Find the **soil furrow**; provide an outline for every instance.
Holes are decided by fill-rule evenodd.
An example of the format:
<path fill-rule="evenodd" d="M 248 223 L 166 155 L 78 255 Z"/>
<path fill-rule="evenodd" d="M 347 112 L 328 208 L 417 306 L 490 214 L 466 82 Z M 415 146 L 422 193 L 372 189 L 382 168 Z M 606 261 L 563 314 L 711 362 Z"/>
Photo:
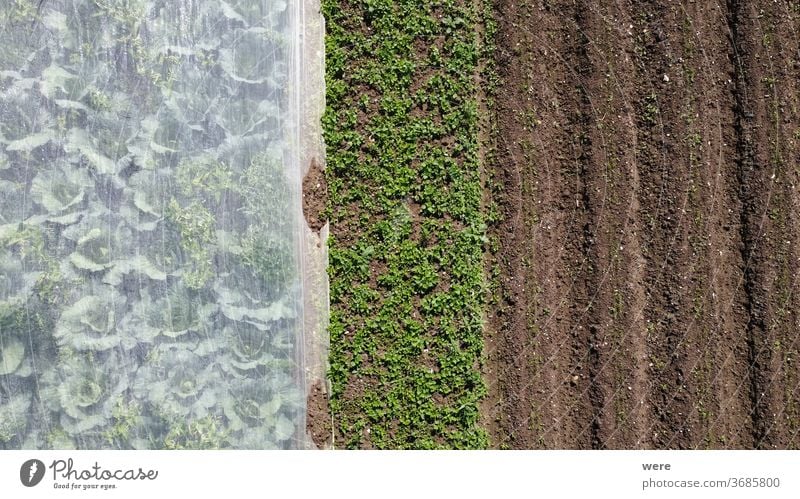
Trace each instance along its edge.
<path fill-rule="evenodd" d="M 635 358 L 641 357 L 640 326 L 633 304 L 642 275 L 634 271 L 641 267 L 638 241 L 634 238 L 627 254 L 624 239 L 626 234 L 635 233 L 635 210 L 631 211 L 631 192 L 635 192 L 632 177 L 622 170 L 633 162 L 631 157 L 626 157 L 627 146 L 634 137 L 629 131 L 633 119 L 626 107 L 627 89 L 620 85 L 617 73 L 631 71 L 625 56 L 624 38 L 614 20 L 620 13 L 614 9 L 593 3 L 576 5 L 576 22 L 579 42 L 576 72 L 579 76 L 580 102 L 580 135 L 584 136 L 580 176 L 582 180 L 581 205 L 584 212 L 582 259 L 586 264 L 583 275 L 575 276 L 574 284 L 583 283 L 586 289 L 584 311 L 572 327 L 588 332 L 588 379 L 584 383 L 581 374 L 573 383 L 578 391 L 587 394 L 593 410 L 590 445 L 594 448 L 640 446 L 642 441 L 636 431 L 641 425 L 642 412 L 637 410 L 636 398 L 642 393 L 642 378 L 636 383 Z M 586 361 L 577 354 L 575 364 L 580 365 Z M 582 352 L 579 345 L 574 351 Z M 640 354 L 631 356 L 632 350 Z"/>
<path fill-rule="evenodd" d="M 570 206 L 572 217 L 580 231 L 575 232 L 569 243 L 574 248 L 574 271 L 570 288 L 573 292 L 573 319 L 571 327 L 576 330 L 573 336 L 573 365 L 587 365 L 585 383 L 572 383 L 579 391 L 579 398 L 586 409 L 587 422 L 580 421 L 582 428 L 577 445 L 582 445 L 581 440 L 588 437 L 588 445 L 595 449 L 603 446 L 599 438 L 602 421 L 601 409 L 605 399 L 604 390 L 599 375 L 603 361 L 601 333 L 598 328 L 595 304 L 596 293 L 598 288 L 598 265 L 594 249 L 596 241 L 597 216 L 602 213 L 602 200 L 597 200 L 592 188 L 595 178 L 592 159 L 593 137 L 589 129 L 594 117 L 589 89 L 595 70 L 587 52 L 590 42 L 587 35 L 589 15 L 585 2 L 579 2 L 574 5 L 574 31 L 568 34 L 575 67 L 571 69 L 576 78 L 572 95 L 565 95 L 564 100 L 573 106 L 568 131 L 572 138 L 572 165 L 565 165 L 564 177 L 575 179 L 575 210 Z"/>
<path fill-rule="evenodd" d="M 573 418 L 582 408 L 571 409 L 575 402 L 561 395 L 568 380 L 564 373 L 570 366 L 567 340 L 570 336 L 568 325 L 557 324 L 558 332 L 540 326 L 555 313 L 563 314 L 571 301 L 564 296 L 570 291 L 564 285 L 563 242 L 567 236 L 564 205 L 574 207 L 575 197 L 564 202 L 561 197 L 570 197 L 560 189 L 564 183 L 555 161 L 538 161 L 549 154 L 547 144 L 564 143 L 567 133 L 549 125 L 537 135 L 529 133 L 548 119 L 566 122 L 566 111 L 561 111 L 558 83 L 570 82 L 574 76 L 566 74 L 560 56 L 567 51 L 564 34 L 519 29 L 519 25 L 546 23 L 553 24 L 561 13 L 556 10 L 518 9 L 512 2 L 498 2 L 499 33 L 498 71 L 502 80 L 515 82 L 498 95 L 496 111 L 501 130 L 498 142 L 497 177 L 503 181 L 505 189 L 499 201 L 505 220 L 496 233 L 504 247 L 500 261 L 504 277 L 502 284 L 504 307 L 494 316 L 493 324 L 502 343 L 498 346 L 499 359 L 505 366 L 499 391 L 502 402 L 496 411 L 500 416 L 500 434 L 495 436 L 495 444 L 501 447 L 525 448 L 529 447 L 566 448 L 576 446 L 572 441 L 582 428 Z M 539 75 L 546 75 L 551 84 L 539 85 Z M 525 72 L 513 63 L 517 59 L 524 59 Z M 534 47 L 531 53 L 519 52 L 518 46 Z M 519 102 L 526 104 L 523 112 L 519 108 Z M 533 197 L 538 203 L 528 203 Z"/>
<path fill-rule="evenodd" d="M 746 298 L 742 282 L 743 261 L 741 251 L 739 186 L 736 173 L 736 141 L 734 127 L 734 101 L 731 77 L 733 71 L 727 34 L 728 26 L 725 11 L 718 5 L 714 8 L 686 1 L 681 8 L 682 53 L 677 66 L 683 85 L 684 154 L 691 173 L 689 187 L 689 216 L 696 229 L 691 248 L 701 262 L 691 278 L 698 283 L 692 295 L 691 313 L 697 329 L 696 342 L 697 357 L 692 369 L 693 405 L 697 418 L 691 448 L 737 448 L 750 446 L 750 402 L 740 394 L 740 381 L 748 379 L 747 344 L 744 332 L 747 321 Z"/>
<path fill-rule="evenodd" d="M 636 44 L 634 50 L 637 72 L 637 161 L 640 170 L 642 188 L 639 193 L 646 264 L 646 292 L 648 299 L 645 314 L 648 341 L 650 348 L 651 401 L 653 413 L 653 442 L 656 447 L 688 447 L 692 445 L 691 422 L 693 411 L 690 389 L 692 366 L 697 362 L 694 348 L 696 328 L 689 314 L 693 284 L 690 280 L 695 259 L 691 254 L 690 241 L 693 234 L 687 215 L 687 207 L 691 177 L 679 139 L 684 133 L 680 119 L 680 81 L 671 69 L 679 57 L 672 36 L 676 31 L 673 21 L 673 11 L 662 2 L 634 2 L 629 9 L 638 13 L 633 22 Z"/>
<path fill-rule="evenodd" d="M 788 444 L 795 418 L 785 416 L 785 410 L 792 407 L 796 394 L 796 367 L 791 360 L 797 344 L 796 325 L 786 322 L 790 315 L 787 306 L 797 285 L 791 281 L 797 261 L 790 261 L 790 255 L 796 252 L 797 232 L 793 214 L 789 207 L 796 196 L 796 168 L 791 163 L 797 161 L 785 154 L 797 145 L 791 117 L 797 113 L 796 62 L 798 55 L 789 52 L 797 47 L 797 9 L 790 4 L 778 3 L 767 5 L 756 2 L 730 0 L 727 5 L 735 70 L 736 124 L 742 220 L 743 258 L 746 262 L 744 281 L 748 296 L 748 330 L 750 374 L 749 394 L 752 402 L 753 446 L 759 448 L 779 448 Z M 782 30 L 784 37 L 777 36 Z"/>
<path fill-rule="evenodd" d="M 759 223 L 752 215 L 756 201 L 752 195 L 752 186 L 755 164 L 755 152 L 753 148 L 753 129 L 750 121 L 754 116 L 748 93 L 749 89 L 741 51 L 744 42 L 739 23 L 744 10 L 741 2 L 734 0 L 727 0 L 728 14 L 734 69 L 735 120 L 737 156 L 737 179 L 739 187 L 739 198 L 742 208 L 740 212 L 740 233 L 743 244 L 741 248 L 742 259 L 745 264 L 743 284 L 746 296 L 746 309 L 747 315 L 746 334 L 748 346 L 748 362 L 750 369 L 748 380 L 748 390 L 751 406 L 751 421 L 754 441 L 758 442 L 763 439 L 765 429 L 763 422 L 764 408 L 760 401 L 760 385 L 759 380 L 761 367 L 758 353 L 761 347 L 760 339 L 765 334 L 763 302 L 759 302 L 756 278 L 754 246 L 758 237 Z"/>

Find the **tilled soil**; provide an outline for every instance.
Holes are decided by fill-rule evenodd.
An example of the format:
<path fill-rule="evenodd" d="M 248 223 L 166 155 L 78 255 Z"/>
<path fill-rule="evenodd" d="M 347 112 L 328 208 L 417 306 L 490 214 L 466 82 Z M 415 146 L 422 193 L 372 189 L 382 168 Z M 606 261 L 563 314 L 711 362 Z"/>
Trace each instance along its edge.
<path fill-rule="evenodd" d="M 798 157 L 800 149 L 800 4 L 796 1 L 577 1 L 497 0 L 497 68 L 501 82 L 495 97 L 496 179 L 504 186 L 499 201 L 505 220 L 494 231 L 500 243 L 501 303 L 490 315 L 486 337 L 489 396 L 483 413 L 495 447 L 511 448 L 798 448 L 800 381 L 797 360 L 800 347 L 799 320 L 800 203 Z"/>

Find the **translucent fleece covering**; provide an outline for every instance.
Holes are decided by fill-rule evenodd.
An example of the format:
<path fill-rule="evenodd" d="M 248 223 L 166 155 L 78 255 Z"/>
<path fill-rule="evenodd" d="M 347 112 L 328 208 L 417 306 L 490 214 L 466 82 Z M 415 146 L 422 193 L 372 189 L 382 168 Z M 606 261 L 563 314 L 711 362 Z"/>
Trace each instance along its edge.
<path fill-rule="evenodd" d="M 236 448 L 241 449 L 312 448 L 306 433 L 306 386 L 324 375 L 326 294 L 324 242 L 306 226 L 301 210 L 301 180 L 311 158 L 320 161 L 319 114 L 322 109 L 322 22 L 316 0 L 0 0 L 0 381 L 0 448 L 159 449 Z"/>

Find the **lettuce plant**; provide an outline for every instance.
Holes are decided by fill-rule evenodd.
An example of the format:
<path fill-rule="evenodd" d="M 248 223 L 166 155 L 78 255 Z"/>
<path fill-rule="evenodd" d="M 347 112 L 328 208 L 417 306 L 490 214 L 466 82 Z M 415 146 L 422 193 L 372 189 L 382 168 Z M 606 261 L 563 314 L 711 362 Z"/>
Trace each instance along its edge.
<path fill-rule="evenodd" d="M 116 399 L 129 388 L 130 379 L 129 362 L 120 352 L 114 351 L 101 355 L 90 352 L 82 353 L 68 349 L 63 349 L 58 366 L 42 375 L 41 399 L 54 413 L 55 420 L 70 436 L 87 438 L 97 433 L 109 424 Z"/>

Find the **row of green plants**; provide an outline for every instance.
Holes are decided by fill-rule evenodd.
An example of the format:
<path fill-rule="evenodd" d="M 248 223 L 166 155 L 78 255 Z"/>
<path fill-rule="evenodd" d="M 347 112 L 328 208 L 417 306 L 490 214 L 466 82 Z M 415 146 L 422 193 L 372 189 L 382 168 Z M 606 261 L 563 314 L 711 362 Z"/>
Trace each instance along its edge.
<path fill-rule="evenodd" d="M 354 1 L 322 0 L 327 29 L 326 50 L 327 109 L 322 122 L 327 150 L 328 214 L 331 225 L 329 278 L 331 282 L 330 352 L 331 402 L 336 446 L 352 448 L 480 448 L 488 446 L 487 433 L 479 427 L 478 405 L 486 390 L 481 375 L 483 307 L 486 295 L 483 256 L 488 244 L 486 218 L 482 204 L 482 177 L 479 164 L 477 82 L 480 46 L 477 27 L 484 13 L 482 3 L 456 0 L 415 1 L 366 0 Z"/>

